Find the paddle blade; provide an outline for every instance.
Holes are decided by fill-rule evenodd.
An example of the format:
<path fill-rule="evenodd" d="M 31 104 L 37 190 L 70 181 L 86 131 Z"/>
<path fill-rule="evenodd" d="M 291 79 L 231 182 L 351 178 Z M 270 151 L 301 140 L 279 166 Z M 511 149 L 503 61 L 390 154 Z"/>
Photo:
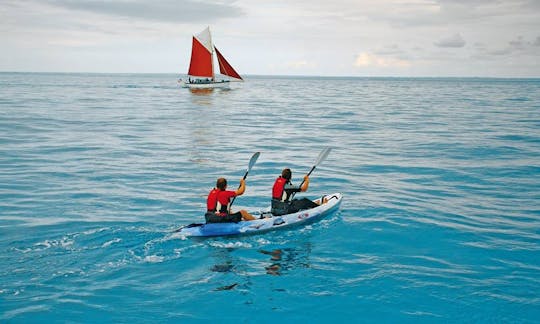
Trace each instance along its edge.
<path fill-rule="evenodd" d="M 326 159 L 329 154 L 332 148 L 328 147 L 322 150 L 315 164 L 315 166 L 319 165 L 322 161 Z"/>
<path fill-rule="evenodd" d="M 257 153 L 254 153 L 249 162 L 249 163 L 248 167 L 247 172 L 249 172 L 255 164 L 260 155 L 260 152 L 255 152 Z"/>
<path fill-rule="evenodd" d="M 324 149 L 323 150 L 319 155 L 316 162 L 308 173 L 307 176 L 310 176 L 311 174 L 315 169 L 322 161 L 326 159 L 326 158 L 329 154 L 331 150 L 332 149 L 328 147 Z M 301 185 L 305 182 L 303 180 Z"/>
<path fill-rule="evenodd" d="M 332 148 L 328 147 L 322 150 L 315 163 L 311 169 L 307 174 L 308 178 L 317 166 L 319 164 L 324 160 L 325 160 L 329 153 L 330 153 L 331 149 Z M 292 200 L 293 199 L 296 192 L 293 192 L 291 195 L 290 199 Z M 305 181 L 303 179 L 299 187 L 301 188 Z"/>
<path fill-rule="evenodd" d="M 260 152 L 255 152 L 257 153 L 254 153 L 249 162 L 248 167 L 243 177 L 244 181 L 246 179 L 248 174 L 252 168 L 255 164 L 260 155 Z M 230 208 L 234 202 L 236 198 L 237 197 L 233 197 L 233 198 L 229 205 L 229 211 L 230 209 Z M 241 184 L 239 187 L 240 188 Z"/>

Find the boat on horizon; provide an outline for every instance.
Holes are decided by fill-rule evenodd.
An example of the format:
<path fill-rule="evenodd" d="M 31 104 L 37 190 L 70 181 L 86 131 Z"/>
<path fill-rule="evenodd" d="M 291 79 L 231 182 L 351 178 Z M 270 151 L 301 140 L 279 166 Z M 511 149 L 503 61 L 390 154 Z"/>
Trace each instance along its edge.
<path fill-rule="evenodd" d="M 190 64 L 187 77 L 188 80 L 178 79 L 180 86 L 188 88 L 228 88 L 231 81 L 243 81 L 242 77 L 234 69 L 214 45 L 212 39 L 209 26 L 200 33 L 193 36 L 192 43 L 192 50 Z M 226 78 L 222 77 L 217 78 L 214 69 L 214 52 L 216 55 L 221 75 L 226 76 Z"/>

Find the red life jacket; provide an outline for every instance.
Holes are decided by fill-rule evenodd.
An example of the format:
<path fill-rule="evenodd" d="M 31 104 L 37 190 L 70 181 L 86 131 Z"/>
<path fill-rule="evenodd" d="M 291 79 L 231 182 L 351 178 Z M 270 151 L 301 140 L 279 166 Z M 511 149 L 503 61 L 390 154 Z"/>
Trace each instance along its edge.
<path fill-rule="evenodd" d="M 284 191 L 284 186 L 289 181 L 281 176 L 279 176 L 276 180 L 273 186 L 272 193 L 272 198 L 275 199 L 285 201 L 287 197 Z"/>
<path fill-rule="evenodd" d="M 210 191 L 207 200 L 207 212 L 214 212 L 220 216 L 224 216 L 228 214 L 229 206 L 230 202 L 230 198 L 235 196 L 234 192 L 227 191 L 223 191 L 215 188 Z"/>
<path fill-rule="evenodd" d="M 217 199 L 218 194 L 220 190 L 216 188 L 215 188 L 211 190 L 207 198 L 207 211 L 211 212 L 215 212 L 216 210 L 218 200 Z"/>

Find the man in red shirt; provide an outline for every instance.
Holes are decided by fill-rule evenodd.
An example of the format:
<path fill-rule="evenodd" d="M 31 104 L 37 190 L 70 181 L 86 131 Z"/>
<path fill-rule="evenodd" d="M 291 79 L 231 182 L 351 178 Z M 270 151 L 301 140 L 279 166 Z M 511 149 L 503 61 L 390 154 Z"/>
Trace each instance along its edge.
<path fill-rule="evenodd" d="M 227 186 L 227 180 L 224 178 L 219 178 L 216 183 L 216 187 L 210 191 L 207 200 L 207 211 L 205 215 L 206 222 L 209 223 L 238 222 L 242 220 L 248 221 L 250 220 L 254 220 L 255 218 L 245 210 L 241 210 L 235 213 L 231 213 L 230 208 L 231 198 L 242 195 L 245 191 L 245 179 L 240 179 L 240 187 L 235 191 L 226 190 Z"/>

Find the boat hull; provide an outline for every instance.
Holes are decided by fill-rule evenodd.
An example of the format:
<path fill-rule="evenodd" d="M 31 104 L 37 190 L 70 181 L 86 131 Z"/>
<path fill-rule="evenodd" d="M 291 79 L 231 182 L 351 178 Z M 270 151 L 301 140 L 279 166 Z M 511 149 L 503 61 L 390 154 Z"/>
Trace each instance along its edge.
<path fill-rule="evenodd" d="M 315 221 L 338 210 L 342 200 L 342 193 L 335 193 L 327 196 L 328 202 L 312 209 L 300 211 L 295 213 L 279 216 L 273 216 L 266 218 L 258 219 L 251 221 L 243 221 L 236 223 L 223 223 L 195 224 L 189 225 L 181 228 L 175 231 L 183 235 L 190 237 L 202 237 L 223 236 L 261 233 L 274 230 L 286 228 Z"/>
<path fill-rule="evenodd" d="M 225 88 L 229 88 L 230 86 L 230 81 L 228 80 L 214 81 L 210 82 L 198 83 L 190 83 L 180 79 L 178 82 L 180 86 L 180 87 L 184 88 L 201 89 Z"/>

